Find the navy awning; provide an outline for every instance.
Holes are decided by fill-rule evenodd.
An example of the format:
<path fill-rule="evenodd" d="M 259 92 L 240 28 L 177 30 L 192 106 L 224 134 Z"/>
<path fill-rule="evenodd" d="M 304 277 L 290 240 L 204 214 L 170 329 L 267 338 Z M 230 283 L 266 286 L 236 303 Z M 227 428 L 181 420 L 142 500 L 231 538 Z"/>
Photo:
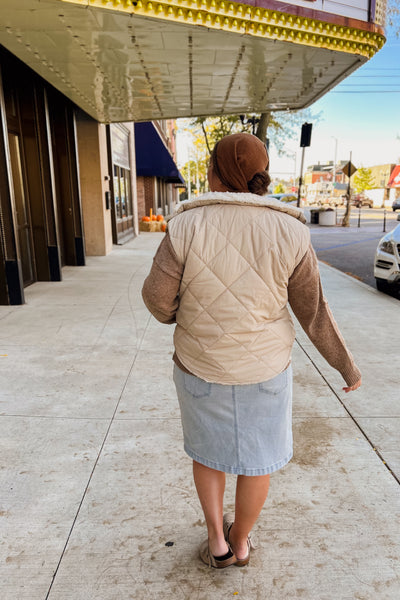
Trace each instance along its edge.
<path fill-rule="evenodd" d="M 152 122 L 141 122 L 135 124 L 136 171 L 138 176 L 153 176 L 163 178 L 169 183 L 177 183 L 185 185 L 185 181 L 178 169 L 169 151 Z"/>

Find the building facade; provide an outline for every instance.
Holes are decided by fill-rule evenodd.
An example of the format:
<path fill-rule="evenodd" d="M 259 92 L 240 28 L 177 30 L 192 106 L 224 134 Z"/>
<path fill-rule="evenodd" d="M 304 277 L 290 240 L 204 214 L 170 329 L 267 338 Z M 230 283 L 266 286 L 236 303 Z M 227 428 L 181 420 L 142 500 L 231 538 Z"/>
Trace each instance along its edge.
<path fill-rule="evenodd" d="M 0 4 L 0 303 L 23 303 L 24 287 L 36 281 L 60 281 L 64 265 L 84 266 L 86 254 L 107 254 L 115 243 L 122 244 L 138 232 L 138 219 L 150 210 L 167 214 L 173 206 L 182 180 L 173 161 L 173 137 L 164 122 L 174 118 L 298 109 L 307 107 L 373 56 L 384 45 L 385 0 L 353 0 L 349 3 L 300 0 L 287 2 L 269 0 L 226 3 L 222 1 L 195 3 L 191 0 L 148 2 L 125 0 L 20 0 Z"/>
<path fill-rule="evenodd" d="M 179 199 L 179 189 L 185 186 L 185 182 L 175 163 L 176 157 L 176 145 L 174 120 L 163 121 L 157 120 L 150 122 L 135 123 L 136 159 L 138 206 L 138 214 L 139 218 L 150 213 L 150 209 L 155 214 L 166 216 L 173 212 L 173 208 Z"/>
<path fill-rule="evenodd" d="M 343 168 L 347 161 L 341 161 L 335 165 L 333 161 L 308 166 L 304 176 L 304 194 L 309 204 L 320 203 L 330 197 L 337 197 L 343 195 L 346 191 L 348 179 L 344 173 Z"/>
<path fill-rule="evenodd" d="M 397 164 L 393 163 L 386 163 L 388 164 L 370 166 L 368 169 L 371 173 L 373 183 L 371 187 L 374 188 L 387 188 L 392 173 Z"/>
<path fill-rule="evenodd" d="M 63 265 L 84 266 L 86 255 L 107 255 L 115 244 L 123 244 L 137 234 L 139 218 L 151 210 L 167 215 L 179 198 L 176 185 L 184 185 L 176 166 L 170 149 L 174 148 L 173 122 L 139 124 L 152 131 L 158 150 L 154 156 L 170 170 L 164 171 L 157 169 L 157 161 L 151 160 L 145 177 L 137 175 L 137 154 L 135 146 L 135 126 L 133 122 L 102 124 L 82 110 L 4 48 L 0 47 L 0 235 L 0 304 L 23 304 L 25 287 L 37 281 L 61 281 Z M 137 134 L 139 152 L 144 143 L 140 130 Z M 139 169 L 143 164 L 143 158 L 139 162 Z"/>
<path fill-rule="evenodd" d="M 1 80 L 0 85 L 0 182 L 1 224 L 0 303 L 18 304 L 24 301 L 24 287 L 36 281 L 59 281 L 63 265 L 85 265 L 85 256 L 77 150 L 75 107 L 72 102 L 57 91 L 4 49 L 0 49 Z"/>

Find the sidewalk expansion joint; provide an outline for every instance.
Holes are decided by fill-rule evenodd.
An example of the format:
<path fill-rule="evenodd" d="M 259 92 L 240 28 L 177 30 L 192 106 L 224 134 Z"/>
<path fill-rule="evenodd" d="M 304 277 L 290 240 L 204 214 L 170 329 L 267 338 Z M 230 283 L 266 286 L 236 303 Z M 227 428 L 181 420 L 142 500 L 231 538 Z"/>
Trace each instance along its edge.
<path fill-rule="evenodd" d="M 109 421 L 110 417 L 82 417 L 76 416 L 50 415 L 39 415 L 23 414 L 19 414 L 1 413 L 0 418 L 15 418 L 36 419 L 59 420 L 84 421 Z"/>
<path fill-rule="evenodd" d="M 149 314 L 147 321 L 140 339 L 130 368 L 119 396 L 112 415 L 97 456 L 90 474 L 77 510 L 71 526 L 59 560 L 53 574 L 48 591 L 46 595 L 45 600 L 49 599 L 55 580 L 65 554 L 73 531 L 91 482 L 95 471 L 101 456 L 112 426 L 116 420 L 115 417 L 129 379 L 134 367 L 146 333 L 152 316 Z"/>
<path fill-rule="evenodd" d="M 389 472 L 398 484 L 400 485 L 400 479 L 391 469 L 380 452 L 375 446 L 371 440 L 353 415 L 328 380 L 324 375 L 311 356 L 307 351 L 296 337 L 296 342 L 300 348 L 311 362 L 313 366 L 327 385 L 337 399 L 360 432 L 364 438 Z"/>

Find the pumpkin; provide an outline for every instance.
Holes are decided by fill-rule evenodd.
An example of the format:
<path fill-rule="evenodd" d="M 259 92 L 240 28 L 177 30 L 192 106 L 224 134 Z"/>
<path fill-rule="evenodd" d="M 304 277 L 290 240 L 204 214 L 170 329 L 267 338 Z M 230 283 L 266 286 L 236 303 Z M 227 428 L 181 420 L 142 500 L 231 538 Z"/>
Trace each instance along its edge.
<path fill-rule="evenodd" d="M 157 221 L 163 221 L 164 219 L 163 215 L 159 215 L 161 214 L 157 215 Z"/>
<path fill-rule="evenodd" d="M 150 221 L 150 217 L 146 216 L 143 216 L 142 218 L 142 222 L 148 222 Z"/>
<path fill-rule="evenodd" d="M 166 231 L 167 225 L 164 223 L 161 227 L 161 231 L 164 232 Z"/>
<path fill-rule="evenodd" d="M 151 217 L 151 221 L 156 221 L 157 219 L 156 215 L 152 215 Z"/>

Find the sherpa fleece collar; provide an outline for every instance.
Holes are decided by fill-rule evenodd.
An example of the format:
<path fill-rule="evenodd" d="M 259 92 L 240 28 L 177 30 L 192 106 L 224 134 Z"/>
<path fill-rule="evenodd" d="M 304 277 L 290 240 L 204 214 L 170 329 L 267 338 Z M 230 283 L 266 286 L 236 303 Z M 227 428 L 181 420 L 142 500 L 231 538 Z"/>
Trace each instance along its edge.
<path fill-rule="evenodd" d="M 176 209 L 175 214 L 178 214 L 188 210 L 202 206 L 217 204 L 229 204 L 251 206 L 264 206 L 271 209 L 286 213 L 298 219 L 303 223 L 307 223 L 304 215 L 302 209 L 279 201 L 275 199 L 250 193 L 228 192 L 208 192 L 197 197 L 195 200 L 182 202 Z"/>

